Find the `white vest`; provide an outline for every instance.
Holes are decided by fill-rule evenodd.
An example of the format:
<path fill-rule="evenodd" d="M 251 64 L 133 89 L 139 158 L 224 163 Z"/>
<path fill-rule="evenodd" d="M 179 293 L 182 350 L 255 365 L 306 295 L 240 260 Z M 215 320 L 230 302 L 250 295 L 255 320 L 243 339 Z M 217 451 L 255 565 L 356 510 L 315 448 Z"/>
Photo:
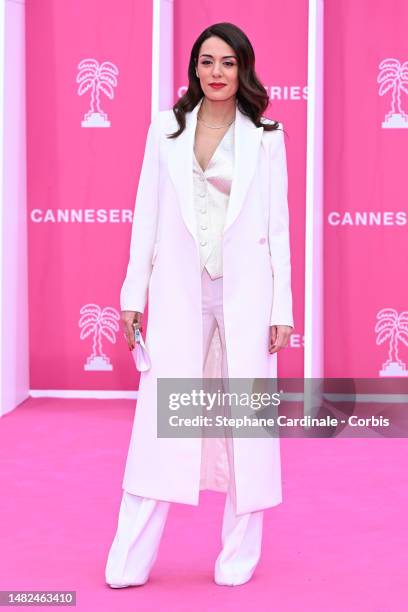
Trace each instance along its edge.
<path fill-rule="evenodd" d="M 212 279 L 221 277 L 223 273 L 222 268 L 222 248 L 223 232 L 233 175 L 234 149 L 234 129 L 235 123 L 232 123 L 219 143 L 204 172 L 193 153 L 194 160 L 193 167 L 194 199 L 194 207 L 196 212 L 201 266 L 201 273 L 205 266 Z"/>

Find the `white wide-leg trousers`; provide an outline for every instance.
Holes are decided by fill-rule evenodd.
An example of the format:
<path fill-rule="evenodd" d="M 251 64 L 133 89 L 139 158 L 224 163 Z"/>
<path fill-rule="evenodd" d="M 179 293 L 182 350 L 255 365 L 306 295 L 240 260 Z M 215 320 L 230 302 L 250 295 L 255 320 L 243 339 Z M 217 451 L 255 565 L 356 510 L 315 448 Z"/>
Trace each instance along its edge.
<path fill-rule="evenodd" d="M 148 579 L 157 556 L 161 539 L 170 507 L 170 502 L 146 498 L 132 494 L 124 490 L 119 511 L 117 530 L 109 552 L 105 572 L 106 583 L 115 588 L 144 584 Z M 229 488 L 226 495 L 221 534 L 222 548 L 215 562 L 214 579 L 217 584 L 231 586 L 245 583 L 250 579 L 260 559 L 261 551 L 263 520 L 263 511 L 252 512 L 237 516 L 234 511 Z M 202 275 L 203 304 L 204 356 L 206 356 L 215 326 L 218 325 L 222 348 L 222 376 L 228 378 L 225 344 L 225 339 L 222 306 L 222 278 L 212 280 L 205 268 Z"/>

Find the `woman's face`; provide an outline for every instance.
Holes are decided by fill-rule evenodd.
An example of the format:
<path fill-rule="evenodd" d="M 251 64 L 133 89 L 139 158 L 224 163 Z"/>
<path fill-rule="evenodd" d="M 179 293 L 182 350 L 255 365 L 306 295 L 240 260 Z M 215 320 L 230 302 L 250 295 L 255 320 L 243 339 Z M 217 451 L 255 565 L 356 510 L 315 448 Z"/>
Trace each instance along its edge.
<path fill-rule="evenodd" d="M 222 39 L 216 36 L 212 36 L 206 39 L 200 48 L 196 70 L 204 95 L 211 100 L 225 100 L 235 95 L 239 87 L 238 68 L 237 58 L 233 49 Z M 214 84 L 221 84 L 224 86 L 213 87 Z"/>

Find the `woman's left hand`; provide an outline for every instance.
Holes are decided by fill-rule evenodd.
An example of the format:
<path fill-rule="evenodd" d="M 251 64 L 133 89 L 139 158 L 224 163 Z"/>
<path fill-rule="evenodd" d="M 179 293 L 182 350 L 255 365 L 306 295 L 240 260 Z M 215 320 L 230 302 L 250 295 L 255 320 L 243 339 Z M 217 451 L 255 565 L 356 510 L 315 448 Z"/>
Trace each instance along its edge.
<path fill-rule="evenodd" d="M 269 353 L 272 354 L 287 346 L 289 341 L 290 336 L 293 332 L 294 327 L 283 325 L 278 325 L 276 326 L 271 326 L 270 328 Z"/>

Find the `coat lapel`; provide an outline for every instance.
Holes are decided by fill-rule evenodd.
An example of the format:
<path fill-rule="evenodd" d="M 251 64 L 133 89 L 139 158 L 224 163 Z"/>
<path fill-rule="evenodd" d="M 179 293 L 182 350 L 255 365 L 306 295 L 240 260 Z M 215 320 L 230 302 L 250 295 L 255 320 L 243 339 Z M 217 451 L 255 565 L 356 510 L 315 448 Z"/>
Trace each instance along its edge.
<path fill-rule="evenodd" d="M 234 170 L 228 207 L 224 229 L 224 234 L 238 216 L 243 205 L 251 181 L 255 173 L 260 145 L 264 128 L 254 126 L 251 120 L 240 111 L 237 106 L 234 127 Z M 193 156 L 195 132 L 197 123 L 197 114 L 202 102 L 203 97 L 190 113 L 186 113 L 186 127 L 180 136 L 173 141 L 174 147 L 170 149 L 168 165 L 170 175 L 176 190 L 183 220 L 194 239 L 198 250 L 198 237 L 196 225 L 196 214 L 194 208 L 193 177 Z"/>

